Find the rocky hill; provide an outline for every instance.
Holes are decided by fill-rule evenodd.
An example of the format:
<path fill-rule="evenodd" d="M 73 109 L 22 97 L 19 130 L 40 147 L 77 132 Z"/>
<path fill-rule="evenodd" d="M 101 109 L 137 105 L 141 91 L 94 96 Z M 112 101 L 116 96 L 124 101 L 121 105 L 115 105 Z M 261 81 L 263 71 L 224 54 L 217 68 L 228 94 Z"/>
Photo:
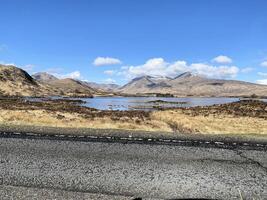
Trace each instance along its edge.
<path fill-rule="evenodd" d="M 164 78 L 160 77 L 160 78 L 148 76 L 144 76 L 134 79 L 130 82 L 119 89 L 120 93 L 131 94 L 137 94 L 158 93 L 165 94 L 169 93 L 178 96 L 241 96 L 250 96 L 254 94 L 260 96 L 267 96 L 267 86 L 251 83 L 240 81 L 231 80 L 211 79 L 206 78 L 193 74 L 189 72 L 184 72 L 186 73 L 181 74 L 174 78 L 170 78 L 166 77 Z"/>
<path fill-rule="evenodd" d="M 14 66 L 8 65 L 0 65 L 0 95 L 3 96 L 38 96 L 55 95 L 59 95 L 62 91 L 55 89 L 43 84 L 38 83 L 35 79 L 34 79 L 25 71 L 21 69 Z"/>
<path fill-rule="evenodd" d="M 25 71 L 21 69 L 14 66 L 8 65 L 0 65 L 0 96 L 59 96 L 92 97 L 96 90 L 84 85 L 78 81 L 71 79 L 66 79 L 60 80 L 47 74 L 38 74 L 34 76 L 35 78 L 31 76 Z"/>

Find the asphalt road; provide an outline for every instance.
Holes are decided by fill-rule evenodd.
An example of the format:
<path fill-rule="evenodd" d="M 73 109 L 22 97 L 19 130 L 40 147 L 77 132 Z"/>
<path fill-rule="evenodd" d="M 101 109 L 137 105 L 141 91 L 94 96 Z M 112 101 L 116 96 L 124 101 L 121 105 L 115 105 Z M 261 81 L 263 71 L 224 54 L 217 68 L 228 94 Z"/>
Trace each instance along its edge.
<path fill-rule="evenodd" d="M 132 200 L 136 198 L 132 197 L 128 197 L 117 195 L 96 194 L 92 193 L 88 193 L 71 191 L 59 190 L 47 188 L 38 188 L 28 187 L 14 186 L 10 186 L 0 185 L 0 199 L 3 200 L 78 200 L 76 199 L 83 200 Z M 151 199 L 143 199 L 146 200 L 153 200 Z"/>
<path fill-rule="evenodd" d="M 84 193 L 99 193 L 107 195 L 118 195 L 133 197 L 168 199 L 203 198 L 210 199 L 240 199 L 240 193 L 244 199 L 267 199 L 267 158 L 266 149 L 220 148 L 197 146 L 162 145 L 127 143 L 69 141 L 65 140 L 32 139 L 18 138 L 0 138 L 0 199 L 4 199 L 3 194 L 7 196 L 8 188 L 15 186 L 30 188 L 45 188 L 57 191 Z"/>

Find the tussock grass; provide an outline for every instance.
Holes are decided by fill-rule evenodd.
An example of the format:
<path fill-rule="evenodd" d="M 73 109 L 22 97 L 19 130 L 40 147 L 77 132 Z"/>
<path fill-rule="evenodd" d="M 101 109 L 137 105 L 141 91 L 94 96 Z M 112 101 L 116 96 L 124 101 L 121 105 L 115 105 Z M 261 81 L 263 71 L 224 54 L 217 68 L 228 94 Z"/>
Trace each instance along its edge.
<path fill-rule="evenodd" d="M 216 134 L 246 134 L 250 133 L 259 134 L 267 134 L 267 120 L 262 118 L 247 117 L 245 116 L 240 117 L 231 115 L 223 114 L 205 116 L 201 115 L 196 116 L 192 116 L 182 113 L 179 109 L 174 111 L 158 111 L 151 114 L 153 120 L 161 121 L 169 124 L 176 125 L 181 132 L 188 133 Z"/>
<path fill-rule="evenodd" d="M 149 112 L 141 111 L 102 111 L 77 105 L 75 102 L 66 100 L 49 100 L 42 102 L 31 102 L 20 99 L 4 99 L 0 101 L 0 124 L 44 126 L 59 127 L 84 128 L 109 129 L 121 129 L 151 131 L 175 133 L 181 133 L 192 134 L 196 133 L 205 134 L 241 134 L 248 135 L 255 134 L 263 136 L 267 135 L 267 104 L 259 101 L 245 101 L 215 106 L 198 107 L 167 110 Z"/>
<path fill-rule="evenodd" d="M 134 130 L 153 131 L 185 133 L 192 134 L 196 133 L 207 134 L 256 134 L 267 135 L 267 120 L 265 119 L 249 117 L 240 117 L 229 115 L 221 115 L 201 116 L 203 115 L 195 116 L 187 115 L 178 110 L 170 111 L 172 110 L 151 112 L 149 119 L 141 120 L 138 117 L 134 118 L 123 117 L 117 118 L 107 116 L 91 118 L 86 117 L 84 114 L 64 112 L 52 112 L 44 109 L 36 110 L 16 110 L 0 109 L 0 123 L 15 125 L 27 125 L 42 126 L 61 127 L 84 128 L 109 129 L 121 129 Z"/>
<path fill-rule="evenodd" d="M 128 119 L 129 118 L 123 118 L 120 120 L 115 120 L 110 117 L 93 118 L 87 118 L 82 115 L 76 113 L 58 112 L 48 112 L 45 110 L 34 110 L 30 111 L 24 110 L 0 110 L 0 123 L 8 124 L 13 125 L 27 125 L 42 126 L 61 127 L 84 128 L 110 129 L 123 129 L 136 130 L 153 131 L 157 131 L 172 132 L 171 128 L 166 123 L 153 120 L 149 120 L 145 121 Z"/>

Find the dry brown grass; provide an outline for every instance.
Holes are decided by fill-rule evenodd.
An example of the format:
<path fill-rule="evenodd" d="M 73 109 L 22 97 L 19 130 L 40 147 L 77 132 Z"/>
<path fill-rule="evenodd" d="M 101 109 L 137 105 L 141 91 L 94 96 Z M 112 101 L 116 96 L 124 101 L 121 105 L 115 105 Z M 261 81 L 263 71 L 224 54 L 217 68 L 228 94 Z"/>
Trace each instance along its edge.
<path fill-rule="evenodd" d="M 192 116 L 183 113 L 179 109 L 174 111 L 160 111 L 152 113 L 151 117 L 153 120 L 160 121 L 170 124 L 175 124 L 183 130 L 192 130 L 187 132 L 191 133 L 214 134 L 267 134 L 267 120 L 262 118 L 246 117 L 240 117 L 231 115 L 227 115 L 223 114 L 203 116 L 204 115 Z"/>
<path fill-rule="evenodd" d="M 131 119 L 127 117 L 123 117 L 115 120 L 108 116 L 92 118 L 88 118 L 83 115 L 78 113 L 60 112 L 50 112 L 46 110 L 10 110 L 0 109 L 0 123 L 8 125 L 26 125 L 43 126 L 60 127 L 85 128 L 108 129 L 118 129 L 137 130 L 150 131 L 173 132 L 187 133 L 192 134 L 192 133 L 211 134 L 256 134 L 267 135 L 267 120 L 265 119 L 248 117 L 239 117 L 230 115 L 202 116 L 191 116 L 183 113 L 179 110 L 169 111 L 157 111 L 151 113 L 150 119 L 145 120 Z"/>
<path fill-rule="evenodd" d="M 56 113 L 48 112 L 45 110 L 33 110 L 29 111 L 25 110 L 5 110 L 1 109 L 0 112 L 0 123 L 8 125 L 27 125 L 42 126 L 61 127 L 84 128 L 110 129 L 126 129 L 135 130 L 154 131 L 158 131 L 171 132 L 171 128 L 166 123 L 153 120 L 142 121 L 129 119 L 130 118 L 121 118 L 121 120 L 114 120 L 109 117 L 93 118 L 87 118 L 77 113 L 57 112 Z"/>
<path fill-rule="evenodd" d="M 47 100 L 43 102 L 31 102 L 20 99 L 2 99 L 0 102 L 0 124 L 13 125 L 26 125 L 41 126 L 60 127 L 83 128 L 110 129 L 120 129 L 137 130 L 192 134 L 196 133 L 205 134 L 244 134 L 248 135 L 255 134 L 263 136 L 267 135 L 267 104 L 259 101 L 245 101 L 215 106 L 211 106 L 190 108 L 183 108 L 161 111 L 148 112 L 142 111 L 103 111 L 79 106 L 76 101 L 64 100 Z"/>

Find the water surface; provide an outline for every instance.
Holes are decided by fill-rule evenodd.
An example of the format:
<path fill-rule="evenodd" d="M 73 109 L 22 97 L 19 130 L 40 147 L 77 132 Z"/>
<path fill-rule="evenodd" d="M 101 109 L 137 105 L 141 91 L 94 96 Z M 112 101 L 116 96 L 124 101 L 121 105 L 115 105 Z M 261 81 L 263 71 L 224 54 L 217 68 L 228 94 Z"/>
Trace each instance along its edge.
<path fill-rule="evenodd" d="M 223 97 L 215 98 L 202 98 L 194 97 L 186 98 L 188 97 L 182 98 L 178 98 L 158 97 L 97 97 L 93 98 L 83 98 L 82 100 L 86 102 L 83 106 L 94 108 L 102 110 L 154 110 L 160 107 L 166 108 L 171 107 L 184 107 L 205 106 L 229 103 L 239 101 L 239 98 L 221 98 Z M 164 103 L 157 103 L 152 101 L 158 101 L 159 100 L 164 101 Z"/>

